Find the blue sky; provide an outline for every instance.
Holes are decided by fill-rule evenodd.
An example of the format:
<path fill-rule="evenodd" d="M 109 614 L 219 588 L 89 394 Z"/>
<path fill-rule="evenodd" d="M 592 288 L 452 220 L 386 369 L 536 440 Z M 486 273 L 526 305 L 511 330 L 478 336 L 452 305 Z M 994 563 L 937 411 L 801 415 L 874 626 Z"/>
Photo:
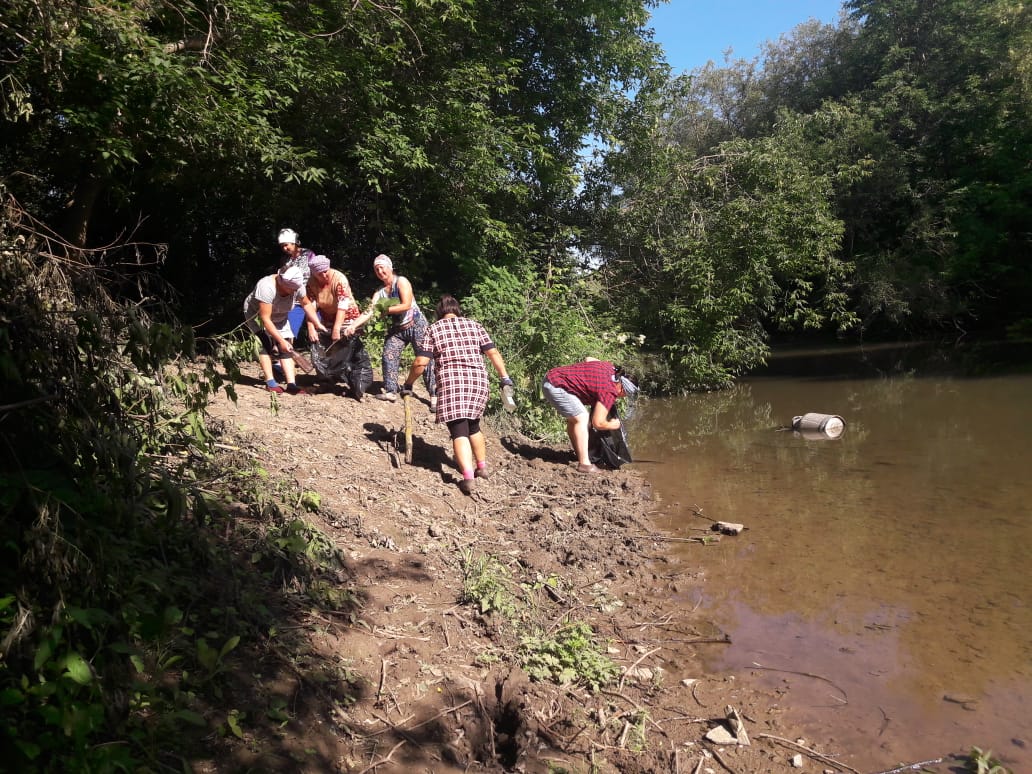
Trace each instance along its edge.
<path fill-rule="evenodd" d="M 654 10 L 649 26 L 655 30 L 655 41 L 663 46 L 674 75 L 704 65 L 709 59 L 720 65 L 724 62 L 724 50 L 734 48 L 733 58 L 750 60 L 758 55 L 760 45 L 767 40 L 775 41 L 800 23 L 814 18 L 826 23 L 836 22 L 842 5 L 841 0 L 672 0 Z"/>

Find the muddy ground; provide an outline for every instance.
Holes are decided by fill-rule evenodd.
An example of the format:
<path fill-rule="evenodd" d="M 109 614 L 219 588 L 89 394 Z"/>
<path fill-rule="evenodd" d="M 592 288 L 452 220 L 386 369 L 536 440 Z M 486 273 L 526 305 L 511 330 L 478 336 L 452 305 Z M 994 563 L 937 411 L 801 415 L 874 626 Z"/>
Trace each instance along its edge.
<path fill-rule="evenodd" d="M 339 594 L 322 593 L 322 603 L 301 608 L 276 636 L 303 643 L 292 668 L 253 666 L 267 704 L 282 711 L 253 707 L 238 740 L 229 735 L 220 752 L 200 770 L 347 772 L 355 774 L 406 772 L 772 772 L 803 771 L 850 771 L 848 750 L 835 749 L 834 740 L 803 739 L 785 718 L 776 693 L 749 686 L 748 676 L 707 676 L 700 666 L 696 649 L 720 647 L 725 635 L 690 610 L 670 608 L 671 593 L 705 581 L 705 568 L 668 565 L 662 540 L 648 514 L 663 506 L 652 498 L 646 482 L 630 468 L 589 477 L 576 473 L 571 451 L 487 426 L 490 474 L 469 497 L 459 492 L 446 429 L 434 423 L 421 383 L 411 401 L 414 431 L 411 465 L 404 462 L 404 403 L 353 399 L 338 387 L 307 396 L 273 396 L 262 389 L 254 366 L 246 367 L 237 404 L 222 400 L 210 410 L 215 425 L 224 425 L 223 446 L 242 450 L 273 475 L 294 481 L 301 490 L 318 493 L 319 507 L 306 518 L 343 552 L 345 563 L 337 578 Z M 522 638 L 554 636 L 572 622 L 589 624 L 620 671 L 603 689 L 531 679 L 518 663 Z M 511 594 L 512 610 L 503 596 L 494 600 L 505 612 L 482 614 L 477 604 L 462 601 L 464 571 L 484 561 Z M 718 726 L 728 727 L 729 707 L 742 719 L 750 744 L 717 744 L 704 737 Z"/>

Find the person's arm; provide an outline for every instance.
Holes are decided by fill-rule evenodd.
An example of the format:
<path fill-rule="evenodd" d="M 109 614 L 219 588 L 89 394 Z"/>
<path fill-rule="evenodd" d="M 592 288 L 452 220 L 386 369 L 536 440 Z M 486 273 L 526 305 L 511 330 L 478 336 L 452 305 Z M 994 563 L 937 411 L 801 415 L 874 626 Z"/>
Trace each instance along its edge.
<path fill-rule="evenodd" d="M 271 338 L 277 345 L 281 353 L 288 353 L 293 351 L 291 344 L 282 336 L 272 320 L 272 304 L 267 302 L 259 302 L 259 309 L 258 316 L 264 328 Z"/>
<path fill-rule="evenodd" d="M 337 340 L 343 336 L 348 320 L 349 313 L 358 308 L 351 291 L 349 283 L 344 275 L 340 274 L 334 288 L 334 293 L 337 300 L 337 307 L 331 331 L 332 340 Z"/>
<path fill-rule="evenodd" d="M 337 299 L 337 307 L 331 330 L 331 338 L 336 341 L 342 336 L 346 321 L 347 313 L 355 302 L 352 296 L 349 284 L 347 280 L 343 275 L 339 275 L 339 279 L 334 288 L 334 293 Z"/>
<path fill-rule="evenodd" d="M 609 409 L 601 402 L 598 401 L 594 404 L 591 416 L 591 424 L 597 430 L 615 430 L 620 428 L 621 424 L 619 418 L 614 416 L 612 419 L 608 419 Z"/>
<path fill-rule="evenodd" d="M 351 336 L 358 332 L 361 327 L 365 325 L 368 321 L 376 312 L 376 307 L 379 291 L 372 296 L 368 310 L 357 317 L 344 329 L 344 336 Z"/>
<path fill-rule="evenodd" d="M 405 380 L 399 392 L 403 395 L 407 394 L 411 394 L 414 383 L 422 374 L 426 366 L 430 363 L 430 358 L 426 356 L 417 356 L 413 362 L 408 375 Z"/>
<path fill-rule="evenodd" d="M 497 347 L 493 347 L 485 352 L 485 354 L 498 374 L 503 385 L 507 383 L 511 385 L 512 383 L 507 374 L 506 366 L 504 360 Z"/>
<path fill-rule="evenodd" d="M 318 317 L 317 312 L 317 306 L 314 300 L 311 300 L 306 296 L 301 299 L 300 303 L 304 309 L 309 328 L 310 339 L 314 341 L 316 340 L 313 329 L 323 333 L 328 330 Z"/>
<path fill-rule="evenodd" d="M 338 306 L 331 330 L 331 338 L 336 341 L 340 339 L 343 334 L 345 326 L 347 309 Z"/>

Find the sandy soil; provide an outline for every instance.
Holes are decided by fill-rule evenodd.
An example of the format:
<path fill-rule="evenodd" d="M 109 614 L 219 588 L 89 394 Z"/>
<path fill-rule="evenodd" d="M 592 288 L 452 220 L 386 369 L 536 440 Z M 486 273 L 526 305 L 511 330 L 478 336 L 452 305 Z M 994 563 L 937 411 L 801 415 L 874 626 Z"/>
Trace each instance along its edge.
<path fill-rule="evenodd" d="M 237 403 L 221 402 L 211 410 L 213 421 L 225 424 L 224 445 L 245 449 L 265 469 L 319 495 L 320 507 L 307 518 L 343 552 L 347 562 L 337 581 L 347 592 L 337 605 L 312 605 L 284 630 L 305 641 L 306 658 L 291 669 L 253 667 L 266 696 L 278 697 L 284 711 L 276 723 L 259 723 L 253 711 L 242 742 L 230 736 L 210 770 L 378 772 L 765 772 L 795 771 L 791 759 L 798 754 L 805 771 L 850 771 L 848 751 L 832 749 L 828 740 L 802 740 L 786 723 L 777 695 L 749 686 L 747 677 L 703 675 L 694 648 L 718 646 L 724 635 L 688 609 L 669 609 L 671 593 L 704 581 L 704 569 L 669 565 L 663 560 L 664 544 L 648 516 L 658 505 L 641 476 L 627 469 L 586 477 L 575 472 L 570 450 L 487 429 L 490 473 L 469 497 L 459 492 L 446 429 L 434 423 L 421 384 L 411 402 L 414 423 L 413 464 L 403 462 L 404 406 L 367 397 L 359 403 L 338 387 L 307 396 L 271 396 L 257 383 L 257 368 L 246 368 Z M 530 679 L 517 663 L 521 637 L 556 633 L 569 621 L 588 623 L 622 672 L 602 690 Z M 488 556 L 506 569 L 517 615 L 482 614 L 477 606 L 461 602 L 464 564 Z M 742 718 L 751 744 L 714 744 L 703 737 L 716 727 L 726 725 L 730 707 Z"/>

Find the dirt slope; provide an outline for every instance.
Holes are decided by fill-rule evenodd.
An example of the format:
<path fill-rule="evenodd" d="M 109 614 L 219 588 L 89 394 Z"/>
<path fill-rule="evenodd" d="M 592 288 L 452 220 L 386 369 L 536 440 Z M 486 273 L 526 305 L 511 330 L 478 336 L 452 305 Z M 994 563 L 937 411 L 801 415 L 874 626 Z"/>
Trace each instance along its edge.
<path fill-rule="evenodd" d="M 803 742 L 805 771 L 850 770 L 809 754 L 827 749 L 784 728 L 776 697 L 745 687 L 745 681 L 702 674 L 693 648 L 718 647 L 722 634 L 688 610 L 667 608 L 672 589 L 704 581 L 702 569 L 667 565 L 648 512 L 656 506 L 644 481 L 632 471 L 609 471 L 593 477 L 576 474 L 569 450 L 487 430 L 491 475 L 468 497 L 459 492 L 446 429 L 434 423 L 421 389 L 411 401 L 414 419 L 413 465 L 406 465 L 395 444 L 403 429 L 404 405 L 367 398 L 360 403 L 336 390 L 308 396 L 272 396 L 259 386 L 256 368 L 248 368 L 236 404 L 221 401 L 210 413 L 228 429 L 223 442 L 248 450 L 264 468 L 320 495 L 320 508 L 309 517 L 347 556 L 347 568 L 338 580 L 349 601 L 337 611 L 315 606 L 305 612 L 292 634 L 307 638 L 311 661 L 337 665 L 337 687 L 312 679 L 305 666 L 262 676 L 264 691 L 280 695 L 286 711 L 280 724 L 249 727 L 243 745 L 230 738 L 223 756 L 208 763 L 211 770 L 387 772 L 779 772 L 792 770 L 793 742 Z M 569 622 L 589 623 L 622 673 L 601 690 L 529 679 L 516 658 L 523 637 L 556 635 Z M 475 604 L 460 604 L 464 568 L 480 560 L 504 569 L 517 611 L 482 615 Z M 741 714 L 752 745 L 716 745 L 703 738 L 726 717 L 729 704 Z"/>

